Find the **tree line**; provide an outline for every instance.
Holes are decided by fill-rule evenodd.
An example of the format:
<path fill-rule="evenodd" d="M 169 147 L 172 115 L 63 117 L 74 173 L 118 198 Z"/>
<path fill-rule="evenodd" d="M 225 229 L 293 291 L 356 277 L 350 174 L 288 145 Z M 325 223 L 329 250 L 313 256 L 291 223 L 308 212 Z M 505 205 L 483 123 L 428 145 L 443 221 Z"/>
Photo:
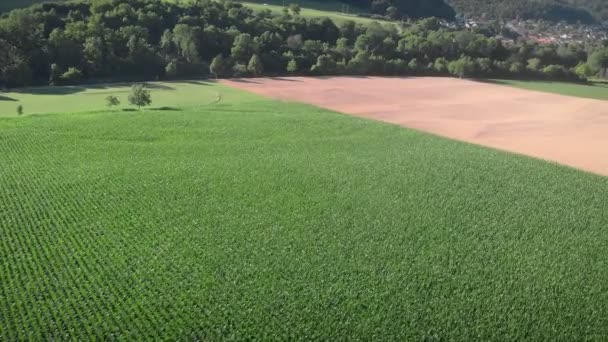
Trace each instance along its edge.
<path fill-rule="evenodd" d="M 487 32 L 456 31 L 442 27 L 436 18 L 423 19 L 401 28 L 392 23 L 363 25 L 350 21 L 337 24 L 328 18 L 303 18 L 297 6 L 291 6 L 278 16 L 267 10 L 255 12 L 237 2 L 205 0 L 186 5 L 152 0 L 93 0 L 89 2 L 72 2 L 60 4 L 44 4 L 13 11 L 0 20 L 0 87 L 12 87 L 47 84 L 56 85 L 95 81 L 171 79 L 201 77 L 238 77 L 268 75 L 452 75 L 460 77 L 528 77 L 554 79 L 578 79 L 594 75 L 605 75 L 608 64 L 608 51 L 605 45 L 539 45 L 524 41 L 506 46 Z"/>

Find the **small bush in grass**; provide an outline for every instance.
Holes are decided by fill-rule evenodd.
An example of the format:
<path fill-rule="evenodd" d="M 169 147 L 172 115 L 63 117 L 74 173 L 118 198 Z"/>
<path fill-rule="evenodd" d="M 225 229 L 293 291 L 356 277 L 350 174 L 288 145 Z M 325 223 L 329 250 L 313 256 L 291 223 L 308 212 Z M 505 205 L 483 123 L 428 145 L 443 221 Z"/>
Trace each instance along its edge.
<path fill-rule="evenodd" d="M 151 104 L 152 102 L 150 92 L 146 88 L 144 84 L 134 84 L 131 89 L 131 93 L 128 98 L 129 104 L 136 106 L 140 109 Z"/>
<path fill-rule="evenodd" d="M 17 109 L 17 113 L 18 115 L 22 115 L 23 113 L 23 107 L 22 105 L 18 105 Z"/>
<path fill-rule="evenodd" d="M 106 97 L 106 105 L 107 107 L 112 108 L 113 106 L 117 106 L 120 105 L 120 101 L 116 96 L 110 95 Z"/>

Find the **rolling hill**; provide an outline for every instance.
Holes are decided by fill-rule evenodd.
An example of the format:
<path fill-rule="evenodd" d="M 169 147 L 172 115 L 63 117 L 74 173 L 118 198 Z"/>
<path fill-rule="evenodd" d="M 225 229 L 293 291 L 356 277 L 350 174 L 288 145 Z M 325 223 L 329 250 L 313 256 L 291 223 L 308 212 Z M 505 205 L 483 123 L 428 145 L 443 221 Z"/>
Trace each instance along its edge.
<path fill-rule="evenodd" d="M 478 17 L 483 16 L 508 19 L 518 18 L 527 19 L 543 19 L 553 21 L 561 21 L 591 23 L 608 20 L 608 2 L 601 0 L 451 0 L 351 0 L 330 1 L 309 0 L 251 0 L 242 2 L 256 9 L 265 6 L 271 8 L 285 4 L 297 3 L 308 12 L 308 16 L 324 16 L 335 17 L 340 20 L 338 12 L 348 11 L 352 14 L 363 13 L 371 13 L 391 16 L 397 19 L 403 17 L 419 18 L 432 16 L 450 19 L 454 18 L 455 14 Z M 6 12 L 12 9 L 26 7 L 46 0 L 3 0 L 0 4 L 0 13 Z"/>

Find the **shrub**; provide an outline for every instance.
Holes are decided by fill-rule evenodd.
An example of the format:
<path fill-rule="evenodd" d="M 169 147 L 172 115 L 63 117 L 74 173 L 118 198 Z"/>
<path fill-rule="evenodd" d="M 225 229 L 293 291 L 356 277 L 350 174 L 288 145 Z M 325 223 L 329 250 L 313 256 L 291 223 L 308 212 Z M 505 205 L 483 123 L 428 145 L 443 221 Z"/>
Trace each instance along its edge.
<path fill-rule="evenodd" d="M 251 58 L 248 64 L 247 69 L 253 76 L 260 76 L 263 72 L 263 66 L 262 62 L 260 58 L 257 54 L 254 54 Z"/>
<path fill-rule="evenodd" d="M 292 59 L 288 62 L 286 70 L 289 73 L 293 74 L 297 72 L 298 70 L 298 65 L 294 58 Z"/>
<path fill-rule="evenodd" d="M 319 74 L 328 75 L 336 73 L 336 63 L 333 58 L 329 55 L 322 55 L 317 58 L 317 63 L 311 67 L 311 72 L 315 74 Z"/>
<path fill-rule="evenodd" d="M 527 61 L 527 69 L 532 72 L 537 72 L 541 71 L 542 67 L 542 61 L 538 58 L 532 58 Z"/>
<path fill-rule="evenodd" d="M 59 66 L 57 64 L 53 63 L 50 68 L 50 70 L 49 81 L 50 85 L 55 85 L 61 80 L 62 76 L 61 70 Z"/>
<path fill-rule="evenodd" d="M 173 78 L 178 77 L 179 73 L 178 66 L 178 62 L 173 60 L 166 65 L 165 70 L 165 75 L 170 78 Z"/>
<path fill-rule="evenodd" d="M 455 61 L 450 62 L 448 65 L 448 69 L 451 74 L 463 78 L 469 76 L 475 72 L 475 63 L 470 57 L 466 56 L 459 59 Z"/>
<path fill-rule="evenodd" d="M 446 58 L 442 57 L 440 57 L 436 59 L 433 68 L 434 66 L 435 71 L 439 73 L 440 74 L 444 74 L 448 73 L 448 65 L 449 63 Z"/>
<path fill-rule="evenodd" d="M 23 107 L 22 105 L 18 105 L 17 108 L 17 113 L 18 115 L 22 115 L 23 113 Z"/>
<path fill-rule="evenodd" d="M 552 78 L 554 79 L 563 77 L 565 73 L 565 71 L 563 67 L 558 65 L 547 65 L 549 66 L 544 67 L 542 71 L 547 77 Z"/>
<path fill-rule="evenodd" d="M 293 15 L 299 15 L 301 11 L 301 8 L 299 4 L 297 4 L 293 3 L 289 5 L 289 9 Z"/>
<path fill-rule="evenodd" d="M 413 71 L 415 72 L 419 70 L 419 66 L 418 61 L 416 58 L 413 58 L 408 64 L 408 68 Z"/>
<path fill-rule="evenodd" d="M 169 79 L 175 78 L 192 77 L 203 77 L 208 76 L 210 67 L 204 61 L 191 62 L 175 60 L 171 60 L 165 67 L 165 76 Z"/>
<path fill-rule="evenodd" d="M 110 95 L 106 97 L 106 103 L 107 107 L 111 108 L 111 107 L 120 105 L 120 101 L 116 96 Z"/>
<path fill-rule="evenodd" d="M 132 87 L 131 93 L 128 98 L 129 103 L 139 108 L 147 106 L 151 104 L 151 97 L 150 92 L 146 89 L 144 84 L 134 84 Z"/>
<path fill-rule="evenodd" d="M 474 68 L 474 72 L 476 72 L 480 75 L 485 76 L 491 75 L 493 72 L 493 64 L 490 58 L 478 58 L 473 62 L 475 63 Z"/>
<path fill-rule="evenodd" d="M 66 83 L 71 84 L 76 83 L 81 80 L 82 80 L 84 76 L 82 72 L 78 69 L 74 67 L 70 67 L 66 72 L 61 75 L 61 79 Z"/>
<path fill-rule="evenodd" d="M 514 62 L 510 65 L 509 69 L 509 73 L 517 75 L 523 73 L 523 72 L 525 69 L 523 63 L 519 62 Z"/>
<path fill-rule="evenodd" d="M 348 62 L 347 67 L 347 72 L 358 74 L 363 74 L 367 73 L 370 67 L 370 56 L 368 52 L 364 51 L 360 51 Z"/>
<path fill-rule="evenodd" d="M 591 54 L 590 54 L 588 58 L 588 64 L 596 75 L 602 77 L 608 77 L 608 47 L 598 49 Z"/>
<path fill-rule="evenodd" d="M 218 54 L 212 61 L 212 62 L 209 67 L 211 73 L 216 79 L 222 76 L 223 75 L 226 68 L 224 60 L 222 54 Z"/>
<path fill-rule="evenodd" d="M 245 76 L 248 74 L 248 70 L 246 65 L 238 63 L 233 66 L 232 71 L 233 77 L 240 77 Z"/>
<path fill-rule="evenodd" d="M 587 78 L 593 76 L 594 73 L 592 68 L 590 67 L 588 63 L 581 62 L 575 67 L 574 71 L 577 76 L 581 78 Z"/>
<path fill-rule="evenodd" d="M 405 60 L 401 59 L 393 59 L 386 61 L 386 72 L 392 75 L 399 75 L 406 74 L 408 70 L 407 62 Z"/>

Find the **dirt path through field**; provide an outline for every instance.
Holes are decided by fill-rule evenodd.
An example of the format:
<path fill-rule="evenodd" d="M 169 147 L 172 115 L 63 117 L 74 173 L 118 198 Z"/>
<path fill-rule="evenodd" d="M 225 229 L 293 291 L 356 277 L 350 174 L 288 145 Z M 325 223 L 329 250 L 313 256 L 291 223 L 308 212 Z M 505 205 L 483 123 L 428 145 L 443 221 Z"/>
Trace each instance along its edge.
<path fill-rule="evenodd" d="M 396 124 L 456 139 L 545 159 L 600 174 L 608 176 L 608 101 L 593 100 L 525 90 L 486 83 L 448 78 L 331 77 L 327 78 L 290 77 L 281 78 L 238 79 L 223 81 L 225 84 L 278 99 L 303 102 L 341 112 Z"/>

